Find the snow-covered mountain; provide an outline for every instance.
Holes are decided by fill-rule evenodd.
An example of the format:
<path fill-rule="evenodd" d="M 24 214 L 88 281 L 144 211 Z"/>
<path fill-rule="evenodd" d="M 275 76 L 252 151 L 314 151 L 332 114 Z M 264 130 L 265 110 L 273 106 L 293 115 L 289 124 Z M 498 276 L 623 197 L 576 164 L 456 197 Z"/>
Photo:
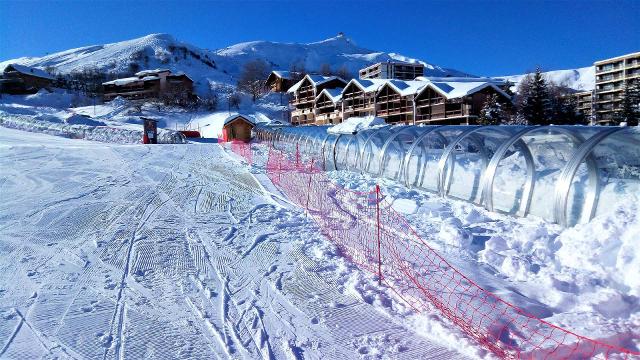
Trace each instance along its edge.
<path fill-rule="evenodd" d="M 196 81 L 197 88 L 205 90 L 209 82 L 234 84 L 244 64 L 249 61 L 259 59 L 266 61 L 273 69 L 288 70 L 294 64 L 303 66 L 307 71 L 317 71 L 322 64 L 329 64 L 335 71 L 345 66 L 354 76 L 359 69 L 378 61 L 398 60 L 423 63 L 425 67 L 425 74 L 432 76 L 465 76 L 462 72 L 442 67 L 394 53 L 379 52 L 359 47 L 343 34 L 322 41 L 305 44 L 262 41 L 245 42 L 214 51 L 201 48 L 178 40 L 167 34 L 153 34 L 139 38 L 110 44 L 89 46 L 64 51 L 41 57 L 26 57 L 0 62 L 0 69 L 13 62 L 35 67 L 39 67 L 62 74 L 92 69 L 107 73 L 116 74 L 132 73 L 140 69 L 168 68 L 175 72 L 185 72 Z"/>
<path fill-rule="evenodd" d="M 594 89 L 595 85 L 595 66 L 582 67 L 584 68 L 564 70 L 559 70 L 544 72 L 545 78 L 558 84 L 562 84 L 570 88 L 580 91 L 585 91 Z M 500 76 L 497 78 L 502 78 L 515 83 L 514 90 L 522 79 L 527 75 L 525 73 L 520 75 Z"/>

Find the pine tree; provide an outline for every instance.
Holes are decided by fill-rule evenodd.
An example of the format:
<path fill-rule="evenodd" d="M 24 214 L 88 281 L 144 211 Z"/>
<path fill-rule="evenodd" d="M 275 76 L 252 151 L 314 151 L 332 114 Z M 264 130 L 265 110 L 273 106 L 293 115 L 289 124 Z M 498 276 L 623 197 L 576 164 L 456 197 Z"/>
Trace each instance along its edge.
<path fill-rule="evenodd" d="M 614 114 L 614 120 L 618 123 L 626 122 L 628 126 L 638 126 L 640 118 L 640 87 L 638 82 L 633 83 L 629 82 L 625 86 L 621 98 L 620 107 Z"/>
<path fill-rule="evenodd" d="M 522 123 L 535 125 L 549 125 L 551 117 L 551 98 L 547 83 L 542 74 L 541 68 L 537 68 L 534 74 L 528 74 L 520 83 L 518 91 L 519 95 L 518 100 L 518 117 Z"/>
<path fill-rule="evenodd" d="M 501 103 L 497 94 L 492 94 L 487 100 L 480 111 L 478 122 L 482 125 L 497 125 L 508 121 L 509 115 L 505 108 L 505 104 Z"/>

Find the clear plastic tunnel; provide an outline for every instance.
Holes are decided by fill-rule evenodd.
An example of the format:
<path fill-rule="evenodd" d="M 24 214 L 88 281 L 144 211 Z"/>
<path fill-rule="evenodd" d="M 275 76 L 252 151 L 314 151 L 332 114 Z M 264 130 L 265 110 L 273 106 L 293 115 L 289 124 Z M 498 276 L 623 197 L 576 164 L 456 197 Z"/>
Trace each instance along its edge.
<path fill-rule="evenodd" d="M 356 134 L 333 134 L 327 132 L 328 127 L 283 127 L 256 128 L 256 138 L 291 154 L 298 151 L 303 159 L 313 159 L 327 171 L 336 170 L 360 171 L 401 182 L 410 187 L 414 187 L 482 205 L 489 210 L 521 216 L 531 215 L 568 226 L 588 221 L 606 209 L 602 204 L 614 204 L 624 200 L 628 195 L 640 193 L 640 130 L 635 128 L 573 126 L 384 126 L 361 131 Z"/>
<path fill-rule="evenodd" d="M 448 146 L 458 137 L 463 134 L 478 128 L 474 126 L 443 126 L 424 132 L 407 151 L 403 165 L 404 173 L 404 181 L 407 186 L 415 187 L 434 192 L 439 192 L 439 163 Z"/>
<path fill-rule="evenodd" d="M 495 153 L 487 169 L 484 185 L 485 206 L 490 210 L 523 216 L 534 215 L 549 221 L 555 221 L 553 196 L 558 178 L 562 170 L 575 152 L 585 140 L 601 130 L 603 128 L 578 126 L 568 127 L 552 126 L 526 128 L 506 141 Z"/>

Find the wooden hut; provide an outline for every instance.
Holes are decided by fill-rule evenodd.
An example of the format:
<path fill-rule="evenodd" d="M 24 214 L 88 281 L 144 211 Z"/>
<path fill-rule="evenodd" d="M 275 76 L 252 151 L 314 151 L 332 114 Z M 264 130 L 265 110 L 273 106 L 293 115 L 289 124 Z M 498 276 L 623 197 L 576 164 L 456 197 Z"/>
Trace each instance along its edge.
<path fill-rule="evenodd" d="M 256 126 L 253 120 L 247 116 L 239 114 L 234 114 L 226 118 L 223 123 L 220 139 L 225 142 L 235 140 L 248 142 L 251 138 L 252 129 Z"/>

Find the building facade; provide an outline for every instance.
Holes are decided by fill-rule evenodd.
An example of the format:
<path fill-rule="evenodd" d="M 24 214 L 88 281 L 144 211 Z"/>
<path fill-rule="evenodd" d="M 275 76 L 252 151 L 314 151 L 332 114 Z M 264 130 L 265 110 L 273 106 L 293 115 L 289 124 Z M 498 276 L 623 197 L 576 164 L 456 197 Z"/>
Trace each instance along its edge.
<path fill-rule="evenodd" d="M 193 97 L 193 80 L 189 78 L 186 74 L 172 74 L 170 70 L 166 69 L 157 69 L 155 70 L 147 70 L 136 73 L 134 77 L 118 79 L 106 82 L 102 84 L 104 91 L 103 97 L 105 101 L 109 101 L 119 96 L 128 99 L 157 99 L 166 96 L 173 96 L 183 98 L 189 98 Z"/>
<path fill-rule="evenodd" d="M 388 79 L 409 80 L 413 80 L 420 76 L 424 76 L 424 65 L 420 63 L 395 62 L 390 61 L 386 62 L 380 62 L 369 66 L 359 71 L 359 77 L 362 79 Z"/>
<path fill-rule="evenodd" d="M 2 92 L 13 94 L 33 94 L 42 89 L 50 89 L 53 85 L 55 78 L 42 69 L 16 64 L 10 64 L 3 69 L 2 78 L 0 80 L 0 84 Z"/>
<path fill-rule="evenodd" d="M 330 77 L 307 75 L 304 79 L 293 85 L 289 91 L 293 95 L 291 123 L 295 125 L 313 124 L 317 125 L 336 124 L 353 117 L 364 117 L 373 116 L 382 118 L 389 124 L 475 124 L 483 107 L 491 96 L 495 94 L 504 104 L 512 102 L 511 95 L 503 89 L 508 87 L 505 81 L 486 78 L 418 77 L 414 80 L 382 79 L 352 79 L 347 84 Z"/>
<path fill-rule="evenodd" d="M 595 95 L 593 107 L 595 111 L 595 118 L 598 123 L 607 124 L 613 122 L 615 112 L 619 109 L 622 94 L 626 85 L 631 83 L 640 81 L 640 52 L 637 52 L 617 57 L 594 62 L 595 70 Z"/>
<path fill-rule="evenodd" d="M 305 75 L 305 77 L 294 85 L 287 91 L 291 96 L 290 105 L 291 109 L 291 123 L 295 125 L 302 124 L 314 124 L 316 111 L 315 106 L 316 99 L 324 89 L 341 89 L 346 85 L 346 81 L 338 77 L 334 76 Z"/>

